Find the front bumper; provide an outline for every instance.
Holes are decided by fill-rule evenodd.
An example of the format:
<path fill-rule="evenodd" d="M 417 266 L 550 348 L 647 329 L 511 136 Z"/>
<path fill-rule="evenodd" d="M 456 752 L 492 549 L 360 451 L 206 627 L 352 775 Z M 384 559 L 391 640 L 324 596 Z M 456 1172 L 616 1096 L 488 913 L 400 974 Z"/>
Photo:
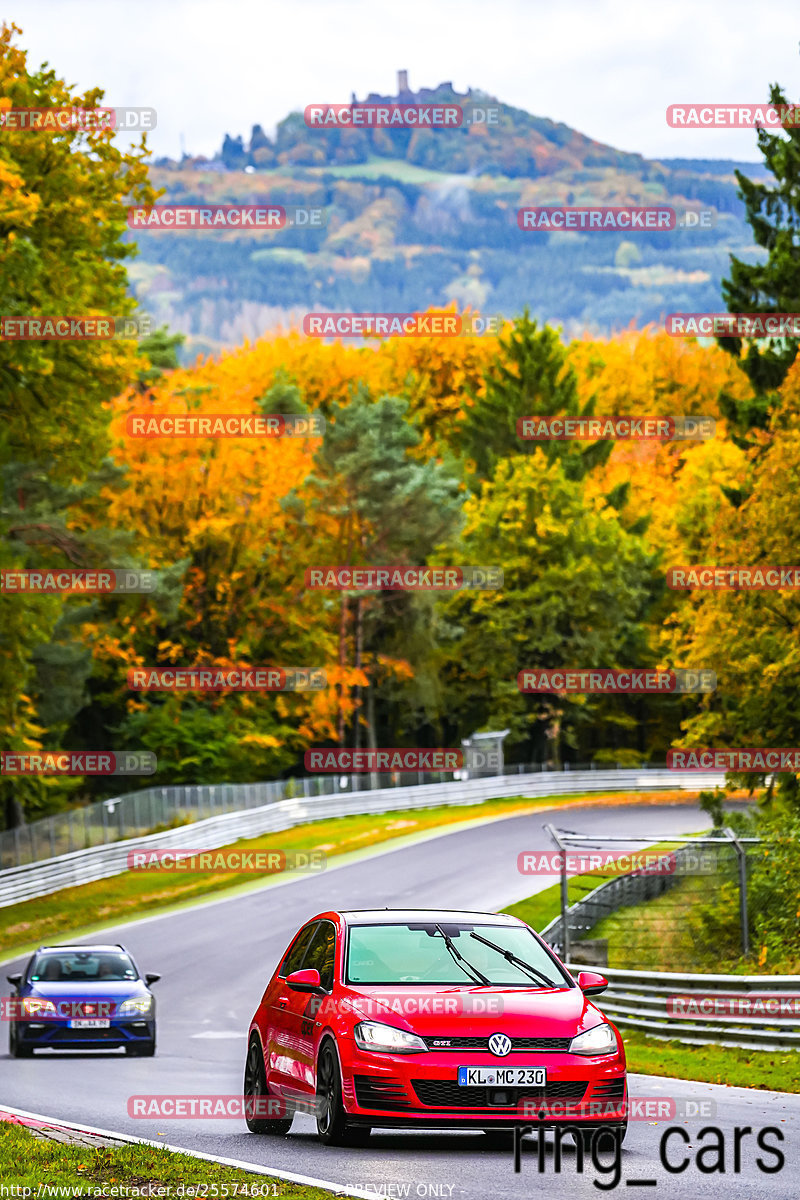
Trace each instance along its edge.
<path fill-rule="evenodd" d="M 145 1044 L 155 1040 L 155 1020 L 135 1019 L 117 1020 L 112 1019 L 108 1028 L 69 1028 L 68 1021 L 54 1020 L 34 1022 L 17 1021 L 16 1036 L 18 1044 L 27 1048 L 58 1049 L 84 1049 L 115 1048 L 137 1044 Z"/>
<path fill-rule="evenodd" d="M 458 1084 L 458 1065 L 497 1067 L 498 1059 L 468 1051 L 397 1056 L 362 1053 L 354 1045 L 348 1062 L 343 1064 L 343 1099 L 350 1123 L 389 1126 L 477 1127 L 521 1125 L 586 1127 L 623 1126 L 627 1119 L 626 1063 L 621 1055 L 591 1058 L 563 1053 L 540 1054 L 515 1053 L 502 1060 L 504 1067 L 546 1067 L 548 1080 L 543 1091 L 528 1087 L 465 1087 Z"/>

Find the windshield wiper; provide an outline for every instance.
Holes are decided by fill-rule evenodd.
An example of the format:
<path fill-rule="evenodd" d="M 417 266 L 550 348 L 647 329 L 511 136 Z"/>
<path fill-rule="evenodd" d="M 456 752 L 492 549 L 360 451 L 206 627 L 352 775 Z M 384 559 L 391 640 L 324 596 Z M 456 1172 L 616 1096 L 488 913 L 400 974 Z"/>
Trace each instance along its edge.
<path fill-rule="evenodd" d="M 476 967 L 459 952 L 450 936 L 444 931 L 439 923 L 436 923 L 435 927 L 444 940 L 447 949 L 453 958 L 460 964 L 465 964 L 462 968 L 467 974 L 467 969 L 472 972 L 473 982 L 477 976 L 478 981 L 485 986 L 491 986 L 490 980 Z"/>
<path fill-rule="evenodd" d="M 505 949 L 493 942 L 472 931 L 469 935 L 472 937 L 493 949 L 499 953 L 509 962 L 524 970 L 533 978 L 537 978 L 543 981 L 545 986 L 550 987 L 556 986 L 554 982 L 550 980 L 542 973 L 509 950 Z"/>

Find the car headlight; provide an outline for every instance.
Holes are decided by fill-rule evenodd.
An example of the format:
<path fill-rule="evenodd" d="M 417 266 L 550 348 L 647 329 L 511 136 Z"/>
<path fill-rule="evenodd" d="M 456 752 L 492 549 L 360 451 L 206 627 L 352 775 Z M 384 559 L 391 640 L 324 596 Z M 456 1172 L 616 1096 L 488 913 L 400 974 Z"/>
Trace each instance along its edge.
<path fill-rule="evenodd" d="M 608 1023 L 602 1023 L 573 1038 L 570 1044 L 569 1051 L 571 1053 L 586 1055 L 600 1055 L 616 1053 L 618 1049 L 618 1043 L 614 1031 Z"/>
<path fill-rule="evenodd" d="M 139 1015 L 149 1013 L 152 1006 L 152 997 L 144 997 L 142 998 L 128 999 L 121 1004 L 118 1009 L 117 1016 L 122 1017 Z"/>
<path fill-rule="evenodd" d="M 354 1037 L 357 1045 L 364 1050 L 388 1053 L 412 1053 L 428 1050 L 424 1041 L 416 1035 L 385 1024 L 374 1022 L 359 1022 L 354 1029 Z"/>
<path fill-rule="evenodd" d="M 56 1016 L 56 1005 L 50 1000 L 32 997 L 23 998 L 23 1010 L 26 1015 L 31 1017 L 48 1015 Z"/>

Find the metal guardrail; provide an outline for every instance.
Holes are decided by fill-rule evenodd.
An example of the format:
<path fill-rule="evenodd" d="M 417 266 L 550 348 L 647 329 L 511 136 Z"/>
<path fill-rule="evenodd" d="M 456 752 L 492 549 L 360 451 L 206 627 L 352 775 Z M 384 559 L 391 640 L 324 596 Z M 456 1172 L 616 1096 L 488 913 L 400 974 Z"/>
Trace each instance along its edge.
<path fill-rule="evenodd" d="M 172 848 L 215 849 L 242 839 L 279 831 L 311 821 L 357 814 L 377 814 L 400 809 L 421 809 L 445 805 L 470 805 L 489 799 L 519 796 L 534 798 L 582 792 L 684 790 L 711 788 L 724 783 L 724 772 L 692 772 L 691 776 L 663 768 L 544 772 L 496 775 L 456 782 L 422 784 L 272 801 L 256 808 L 210 817 L 181 827 L 80 850 L 0 871 L 0 908 L 58 890 L 121 874 L 128 869 L 128 853 L 136 848 Z M 272 785 L 239 785 L 265 788 Z M 319 781 L 336 783 L 336 779 Z"/>
<path fill-rule="evenodd" d="M 652 1037 L 692 1044 L 712 1044 L 766 1051 L 800 1050 L 800 1012 L 786 1016 L 748 1017 L 744 1016 L 674 1017 L 667 1014 L 667 999 L 672 996 L 744 996 L 752 994 L 786 996 L 790 993 L 800 998 L 800 976 L 709 975 L 625 970 L 605 967 L 598 970 L 609 980 L 610 988 L 595 1000 L 598 1006 L 617 1025 L 639 1029 Z M 585 965 L 569 964 L 569 970 L 575 975 L 587 969 Z"/>
<path fill-rule="evenodd" d="M 421 784 L 432 786 L 453 780 L 531 774 L 566 774 L 586 769 L 597 770 L 597 764 L 565 764 L 560 771 L 542 764 L 518 764 L 507 765 L 500 771 L 425 772 L 419 771 L 347 776 L 323 775 L 239 784 L 153 786 L 87 805 L 76 807 L 0 832 L 0 871 L 29 863 L 43 861 L 72 852 L 127 839 L 144 836 L 175 824 L 191 823 L 226 813 L 256 808 L 265 804 L 293 798 L 341 794 L 341 778 L 347 779 L 347 790 L 355 792 Z"/>
<path fill-rule="evenodd" d="M 325 794 L 337 791 L 335 779 L 320 777 L 316 779 L 266 781 L 241 784 L 193 785 L 151 787 L 64 811 L 0 832 L 0 870 L 53 858 L 61 855 L 147 834 L 174 822 L 189 823 L 225 813 L 260 807 L 265 804 L 294 797 L 300 791 L 304 796 Z"/>

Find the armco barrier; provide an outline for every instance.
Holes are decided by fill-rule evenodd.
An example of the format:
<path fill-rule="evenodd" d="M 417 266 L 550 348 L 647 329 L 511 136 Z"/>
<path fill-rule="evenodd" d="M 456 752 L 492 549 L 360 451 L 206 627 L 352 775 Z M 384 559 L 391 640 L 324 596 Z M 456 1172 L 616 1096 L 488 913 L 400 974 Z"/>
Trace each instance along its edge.
<path fill-rule="evenodd" d="M 493 776 L 465 781 L 425 784 L 276 801 L 254 808 L 196 821 L 186 826 L 90 848 L 0 871 L 0 907 L 126 872 L 129 851 L 139 848 L 177 848 L 189 845 L 195 849 L 213 849 L 266 833 L 276 832 L 311 821 L 356 814 L 377 814 L 400 809 L 421 809 L 443 805 L 468 805 L 495 798 L 520 796 L 532 798 L 574 793 L 612 791 L 701 790 L 723 785 L 725 774 L 712 772 L 681 772 L 657 768 L 552 772 Z"/>
<path fill-rule="evenodd" d="M 684 974 L 603 968 L 597 968 L 610 982 L 610 988 L 594 1001 L 602 1012 L 619 1026 L 636 1028 L 654 1037 L 679 1041 L 690 1044 L 714 1044 L 768 1051 L 800 1050 L 800 1016 L 770 1017 L 715 1016 L 686 1018 L 667 1016 L 667 999 L 671 996 L 689 996 L 767 994 L 800 994 L 800 976 Z M 575 977 L 585 966 L 570 963 L 569 968 Z"/>

